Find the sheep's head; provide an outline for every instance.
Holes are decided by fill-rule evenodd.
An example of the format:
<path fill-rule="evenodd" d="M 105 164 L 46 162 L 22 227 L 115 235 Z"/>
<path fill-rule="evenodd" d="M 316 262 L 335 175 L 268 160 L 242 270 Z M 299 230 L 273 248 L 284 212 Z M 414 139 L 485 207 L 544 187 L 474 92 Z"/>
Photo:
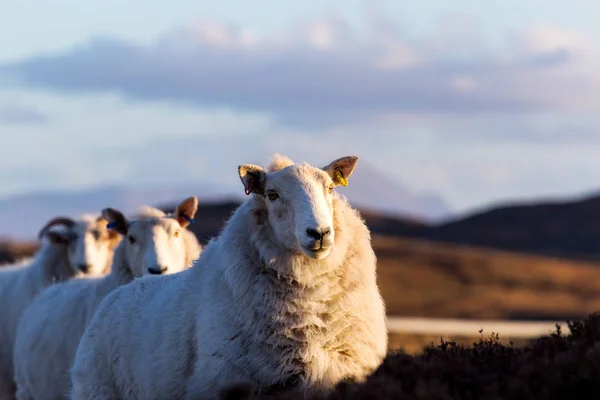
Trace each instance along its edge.
<path fill-rule="evenodd" d="M 120 241 L 120 236 L 106 228 L 108 221 L 102 217 L 84 216 L 76 220 L 65 217 L 57 217 L 49 221 L 39 232 L 39 238 L 46 236 L 50 242 L 56 245 L 64 245 L 68 247 L 68 260 L 74 272 L 92 276 L 99 276 L 104 274 L 113 257 L 114 250 Z M 51 230 L 50 227 L 63 226 L 63 230 Z"/>
<path fill-rule="evenodd" d="M 163 275 L 176 273 L 187 268 L 189 263 L 186 251 L 186 246 L 184 238 L 184 231 L 194 217 L 198 207 L 198 199 L 193 195 L 180 203 L 172 215 L 166 215 L 162 211 L 148 207 L 144 208 L 135 219 L 129 220 L 119 211 L 111 208 L 104 209 L 101 214 L 110 222 L 108 227 L 124 237 L 123 241 L 125 256 L 133 277 L 137 278 L 146 275 Z"/>
<path fill-rule="evenodd" d="M 309 257 L 317 259 L 325 258 L 329 253 L 335 237 L 333 218 L 333 188 L 341 184 L 346 185 L 357 164 L 358 158 L 354 156 L 339 158 L 321 169 L 305 164 L 295 164 L 285 157 L 277 156 L 267 171 L 256 165 L 246 164 L 238 167 L 239 174 L 247 194 L 253 193 L 263 199 L 267 216 L 264 221 L 269 223 L 274 234 L 273 238 L 280 245 L 291 250 L 300 251 Z"/>

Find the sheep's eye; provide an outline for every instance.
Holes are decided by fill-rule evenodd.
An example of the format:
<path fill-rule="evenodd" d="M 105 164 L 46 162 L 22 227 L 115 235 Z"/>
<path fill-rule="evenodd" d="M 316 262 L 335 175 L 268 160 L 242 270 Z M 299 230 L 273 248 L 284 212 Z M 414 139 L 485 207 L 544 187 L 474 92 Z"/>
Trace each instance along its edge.
<path fill-rule="evenodd" d="M 91 232 L 95 240 L 99 240 L 100 238 L 100 232 L 96 230 L 95 230 Z"/>
<path fill-rule="evenodd" d="M 328 193 L 331 194 L 332 194 L 333 190 L 333 185 L 332 185 L 328 187 Z"/>
<path fill-rule="evenodd" d="M 129 242 L 132 244 L 133 244 L 137 241 L 136 240 L 133 236 L 129 235 L 128 238 Z"/>
<path fill-rule="evenodd" d="M 180 233 L 179 231 L 175 231 L 173 235 L 174 235 L 175 238 L 179 237 Z"/>
<path fill-rule="evenodd" d="M 267 195 L 268 199 L 271 201 L 273 201 L 280 197 L 279 196 L 276 192 L 269 192 Z"/>

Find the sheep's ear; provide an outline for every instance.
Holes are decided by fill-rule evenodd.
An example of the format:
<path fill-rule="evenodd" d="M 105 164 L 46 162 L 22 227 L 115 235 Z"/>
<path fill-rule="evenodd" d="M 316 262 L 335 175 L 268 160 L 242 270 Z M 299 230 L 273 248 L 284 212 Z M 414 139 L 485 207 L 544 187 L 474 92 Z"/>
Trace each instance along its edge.
<path fill-rule="evenodd" d="M 45 231 L 45 235 L 51 243 L 56 244 L 67 244 L 69 240 L 68 239 L 68 234 L 65 232 L 49 231 Z"/>
<path fill-rule="evenodd" d="M 115 209 L 111 208 L 107 208 L 102 210 L 102 215 L 108 222 L 107 228 L 109 231 L 112 230 L 117 233 L 121 235 L 126 235 L 128 228 L 129 224 L 127 220 L 123 214 L 119 211 Z"/>
<path fill-rule="evenodd" d="M 180 203 L 177 207 L 175 211 L 174 216 L 181 226 L 181 227 L 186 228 L 189 224 L 193 223 L 194 217 L 197 211 L 198 207 L 198 200 L 196 196 L 191 196 Z"/>
<path fill-rule="evenodd" d="M 323 168 L 324 171 L 328 173 L 331 178 L 335 186 L 341 185 L 345 186 L 348 184 L 347 180 L 353 172 L 356 166 L 358 161 L 358 157 L 354 156 L 346 156 L 333 161 L 330 164 Z"/>
<path fill-rule="evenodd" d="M 264 195 L 266 175 L 265 171 L 259 166 L 251 164 L 245 164 L 238 167 L 238 172 L 245 189 L 245 193 L 248 195 L 251 193 L 255 193 L 260 195 Z"/>

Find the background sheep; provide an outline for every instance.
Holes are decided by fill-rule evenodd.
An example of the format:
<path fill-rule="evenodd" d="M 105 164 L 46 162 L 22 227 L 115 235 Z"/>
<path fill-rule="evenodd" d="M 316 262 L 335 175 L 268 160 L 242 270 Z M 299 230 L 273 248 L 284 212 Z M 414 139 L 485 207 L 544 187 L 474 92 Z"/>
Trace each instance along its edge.
<path fill-rule="evenodd" d="M 167 216 L 160 210 L 144 207 L 134 221 L 127 221 L 120 211 L 109 209 L 103 211 L 104 218 L 115 224 L 115 230 L 129 239 L 122 241 L 116 250 L 111 273 L 104 278 L 76 279 L 52 286 L 40 294 L 25 311 L 18 329 L 14 353 L 15 380 L 17 387 L 17 399 L 64 399 L 70 386 L 69 370 L 75 355 L 80 338 L 100 301 L 109 293 L 121 285 L 127 284 L 135 278 L 150 274 L 172 274 L 187 268 L 199 255 L 201 248 L 194 234 L 186 229 L 197 210 L 198 202 L 196 197 L 191 197 L 180 203 L 172 216 Z"/>
<path fill-rule="evenodd" d="M 0 335 L 0 399 L 14 398 L 13 367 L 13 349 L 17 327 L 22 314 L 25 309 L 37 294 L 54 282 L 60 282 L 77 275 L 87 274 L 93 276 L 99 276 L 108 272 L 112 261 L 114 249 L 120 241 L 120 236 L 106 229 L 107 222 L 104 218 L 85 215 L 76 221 L 65 217 L 58 217 L 51 220 L 40 230 L 39 237 L 43 242 L 41 248 L 29 264 L 21 263 L 19 265 L 4 267 L 0 270 Z M 65 228 L 61 230 L 50 230 L 59 227 Z"/>
<path fill-rule="evenodd" d="M 370 244 L 370 233 L 359 215 L 345 201 L 332 195 L 333 187 L 347 182 L 356 165 L 357 157 L 340 158 L 322 169 L 305 164 L 296 165 L 286 158 L 277 157 L 268 172 L 255 165 L 240 165 L 239 173 L 247 193 L 255 194 L 236 210 L 219 236 L 209 242 L 194 267 L 179 274 L 159 279 L 145 278 L 118 289 L 104 299 L 83 335 L 72 370 L 73 399 L 161 398 L 216 398 L 220 389 L 239 383 L 249 383 L 254 390 L 265 391 L 279 386 L 294 385 L 306 391 L 330 388 L 342 379 L 361 380 L 379 365 L 386 353 L 387 339 L 384 305 L 376 283 L 376 259 Z"/>

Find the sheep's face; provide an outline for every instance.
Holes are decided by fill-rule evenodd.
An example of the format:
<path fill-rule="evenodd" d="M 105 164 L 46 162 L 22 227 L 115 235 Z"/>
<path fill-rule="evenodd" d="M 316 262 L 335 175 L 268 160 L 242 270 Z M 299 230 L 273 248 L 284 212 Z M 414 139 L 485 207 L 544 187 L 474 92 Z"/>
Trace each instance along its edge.
<path fill-rule="evenodd" d="M 50 220 L 40 232 L 40 238 L 45 234 L 53 244 L 67 247 L 67 257 L 75 275 L 80 274 L 92 276 L 100 276 L 105 274 L 112 260 L 114 250 L 121 240 L 120 235 L 106 229 L 107 220 L 102 217 L 84 216 L 76 221 L 66 217 L 58 217 Z M 48 230 L 57 225 L 62 225 L 66 229 L 56 230 Z"/>
<path fill-rule="evenodd" d="M 171 217 L 153 217 L 136 220 L 130 224 L 125 239 L 126 255 L 131 271 L 135 277 L 151 274 L 164 275 L 179 272 L 185 268 L 186 256 L 185 243 L 183 239 L 183 228 Z"/>
<path fill-rule="evenodd" d="M 68 236 L 68 256 L 70 263 L 79 273 L 91 276 L 100 276 L 105 274 L 112 260 L 114 250 L 120 241 L 120 237 L 114 232 L 106 230 L 107 221 L 103 218 L 90 220 L 84 220 L 76 222 L 74 226 L 69 229 Z"/>
<path fill-rule="evenodd" d="M 137 219 L 128 222 L 120 211 L 112 209 L 103 209 L 103 214 L 111 223 L 110 227 L 124 236 L 125 255 L 132 275 L 136 278 L 147 275 L 165 275 L 180 272 L 189 266 L 188 254 L 184 237 L 186 228 L 195 215 L 197 208 L 197 197 L 190 197 L 179 205 L 173 216 L 168 216 L 158 210 L 153 211 L 154 215 L 142 215 Z"/>
<path fill-rule="evenodd" d="M 273 239 L 282 247 L 300 252 L 311 258 L 320 259 L 327 257 L 334 243 L 335 235 L 333 220 L 333 188 L 338 185 L 347 183 L 346 179 L 351 175 L 356 165 L 358 157 L 344 157 L 333 162 L 323 168 L 318 168 L 305 164 L 294 164 L 289 160 L 283 164 L 280 158 L 274 163 L 275 167 L 268 172 L 257 166 L 248 164 L 239 167 L 239 172 L 247 193 L 255 193 L 263 198 L 268 222 L 273 232 Z"/>

